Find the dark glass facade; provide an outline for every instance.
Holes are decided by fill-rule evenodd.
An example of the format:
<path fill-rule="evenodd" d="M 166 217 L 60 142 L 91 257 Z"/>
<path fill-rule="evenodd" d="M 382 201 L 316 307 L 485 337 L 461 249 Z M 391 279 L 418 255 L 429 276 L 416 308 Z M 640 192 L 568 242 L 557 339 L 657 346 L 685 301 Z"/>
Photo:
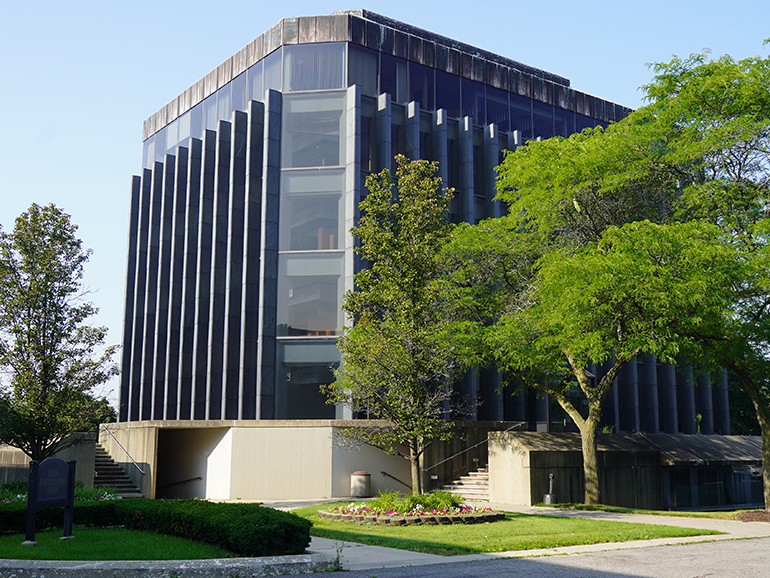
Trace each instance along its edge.
<path fill-rule="evenodd" d="M 495 170 L 504 153 L 530 139 L 560 136 L 621 119 L 629 109 L 574 90 L 565 79 L 365 11 L 349 11 L 329 16 L 283 20 L 146 121 L 142 173 L 133 181 L 120 409 L 121 421 L 193 419 L 307 419 L 352 418 L 345 410 L 326 405 L 318 386 L 328 382 L 339 359 L 335 343 L 347 322 L 340 308 L 345 291 L 352 290 L 357 264 L 349 231 L 356 220 L 366 174 L 391 167 L 395 154 L 438 161 L 443 181 L 458 190 L 451 208 L 453 222 L 475 222 L 504 213 L 495 198 Z M 640 372 L 626 373 L 609 399 L 605 422 L 623 431 L 695 432 L 695 412 L 702 414 L 701 432 L 729 432 L 725 385 L 719 380 L 695 389 L 689 379 L 645 357 Z M 484 400 L 474 419 L 529 421 L 531 429 L 548 430 L 566 427 L 544 398 L 500 394 L 500 377 L 493 371 L 469 375 L 457 386 L 463 394 Z"/>

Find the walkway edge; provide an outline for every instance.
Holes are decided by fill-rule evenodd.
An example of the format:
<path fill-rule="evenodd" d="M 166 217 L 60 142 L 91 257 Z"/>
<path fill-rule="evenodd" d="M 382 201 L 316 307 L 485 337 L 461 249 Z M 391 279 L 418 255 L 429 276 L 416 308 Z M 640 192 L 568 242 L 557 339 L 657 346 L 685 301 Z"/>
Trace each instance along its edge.
<path fill-rule="evenodd" d="M 108 575 L 112 578 L 143 578 L 149 575 L 160 578 L 245 578 L 284 575 L 291 575 L 324 571 L 333 565 L 333 559 L 322 553 L 252 558 L 232 558 L 201 560 L 133 561 L 59 561 L 37 560 L 0 560 L 0 578 L 35 578 L 43 575 L 47 578 L 103 578 Z"/>

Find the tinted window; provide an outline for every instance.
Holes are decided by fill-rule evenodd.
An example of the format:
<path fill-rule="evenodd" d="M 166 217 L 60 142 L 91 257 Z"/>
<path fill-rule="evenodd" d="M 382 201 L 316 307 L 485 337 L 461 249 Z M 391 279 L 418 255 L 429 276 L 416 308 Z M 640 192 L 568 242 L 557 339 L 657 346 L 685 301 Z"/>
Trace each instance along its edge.
<path fill-rule="evenodd" d="M 413 62 L 409 62 L 410 84 L 410 101 L 414 101 L 419 103 L 421 110 L 434 111 L 434 72 L 432 68 L 426 67 Z"/>
<path fill-rule="evenodd" d="M 532 138 L 532 101 L 528 98 L 513 94 L 510 97 L 511 108 L 510 123 L 510 131 L 519 130 L 524 141 Z"/>
<path fill-rule="evenodd" d="M 500 131 L 508 132 L 509 128 L 509 113 L 508 92 L 488 86 L 486 89 L 486 99 L 487 109 L 486 124 L 490 124 L 494 123 Z"/>
<path fill-rule="evenodd" d="M 475 124 L 483 124 L 485 120 L 485 85 L 466 79 L 462 79 L 462 117 L 471 116 Z"/>
<path fill-rule="evenodd" d="M 461 106 L 461 86 L 460 77 L 442 71 L 436 70 L 436 109 L 445 109 L 449 117 L 456 118 L 460 118 Z"/>
<path fill-rule="evenodd" d="M 553 108 L 549 105 L 535 101 L 533 101 L 534 138 L 541 137 L 543 140 L 554 136 Z"/>
<path fill-rule="evenodd" d="M 378 70 L 378 53 L 349 43 L 348 48 L 348 85 L 359 85 L 362 90 L 362 94 L 370 96 L 378 96 L 377 86 Z"/>
<path fill-rule="evenodd" d="M 408 88 L 407 63 L 405 60 L 382 53 L 381 56 L 381 67 L 380 92 L 390 94 L 392 101 L 403 104 L 407 102 L 409 93 Z"/>

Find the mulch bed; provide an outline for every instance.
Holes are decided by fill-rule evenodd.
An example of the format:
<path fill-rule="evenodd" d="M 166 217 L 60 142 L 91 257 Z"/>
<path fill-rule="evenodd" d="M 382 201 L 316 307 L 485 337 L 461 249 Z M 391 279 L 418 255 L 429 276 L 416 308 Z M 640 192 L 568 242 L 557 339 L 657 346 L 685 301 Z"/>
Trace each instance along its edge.
<path fill-rule="evenodd" d="M 365 524 L 394 525 L 398 526 L 409 525 L 439 525 L 488 523 L 504 519 L 504 514 L 499 512 L 489 512 L 465 514 L 443 514 L 412 516 L 382 515 L 345 514 L 318 510 L 318 514 L 320 518 L 332 521 L 351 522 Z"/>
<path fill-rule="evenodd" d="M 738 519 L 744 522 L 770 522 L 770 512 L 761 510 L 756 511 L 752 511 L 744 512 L 738 514 Z"/>

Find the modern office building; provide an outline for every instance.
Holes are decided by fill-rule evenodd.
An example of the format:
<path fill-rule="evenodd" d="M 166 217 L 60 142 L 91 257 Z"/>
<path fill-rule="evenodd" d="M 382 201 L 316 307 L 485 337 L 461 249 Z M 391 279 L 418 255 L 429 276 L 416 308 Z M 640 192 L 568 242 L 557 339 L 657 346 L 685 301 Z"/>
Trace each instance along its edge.
<path fill-rule="evenodd" d="M 340 419 L 353 417 L 326 403 L 318 388 L 332 379 L 332 367 L 340 361 L 335 342 L 345 322 L 340 307 L 344 293 L 352 288 L 357 265 L 350 228 L 355 222 L 367 174 L 391 167 L 395 154 L 438 161 L 443 181 L 458 191 L 451 208 L 453 221 L 473 222 L 500 215 L 503 209 L 494 199 L 496 168 L 504 153 L 530 139 L 553 137 L 620 120 L 629 109 L 572 88 L 567 79 L 364 10 L 350 10 L 325 16 L 285 18 L 144 121 L 143 173 L 132 181 L 120 406 L 120 421 Z M 617 431 L 695 433 L 698 413 L 702 433 L 730 433 L 726 381 L 700 378 L 645 356 L 625 368 L 607 403 L 605 422 Z M 468 375 L 457 387 L 482 402 L 473 417 L 480 421 L 525 421 L 533 431 L 560 429 L 547 399 L 499 391 L 501 380 L 492 370 Z"/>

